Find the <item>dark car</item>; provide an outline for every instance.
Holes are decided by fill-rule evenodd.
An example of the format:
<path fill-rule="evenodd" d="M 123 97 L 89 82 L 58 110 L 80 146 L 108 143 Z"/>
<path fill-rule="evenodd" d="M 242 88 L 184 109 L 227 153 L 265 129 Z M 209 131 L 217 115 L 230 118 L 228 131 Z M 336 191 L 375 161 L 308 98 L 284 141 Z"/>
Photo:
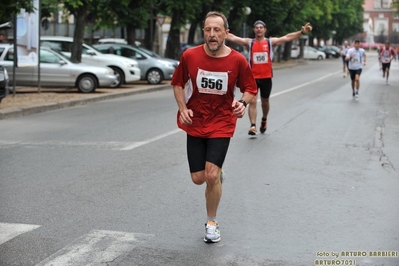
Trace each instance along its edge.
<path fill-rule="evenodd" d="M 340 55 L 340 53 L 327 46 L 319 46 L 315 48 L 319 50 L 319 51 L 323 51 L 326 55 L 326 58 L 338 58 Z"/>

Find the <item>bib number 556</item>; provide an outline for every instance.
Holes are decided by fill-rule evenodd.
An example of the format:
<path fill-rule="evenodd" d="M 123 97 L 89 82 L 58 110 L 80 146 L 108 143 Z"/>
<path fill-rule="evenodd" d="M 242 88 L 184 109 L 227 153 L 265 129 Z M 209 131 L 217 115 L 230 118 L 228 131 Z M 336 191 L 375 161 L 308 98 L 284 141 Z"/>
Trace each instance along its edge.
<path fill-rule="evenodd" d="M 216 79 L 203 77 L 201 80 L 201 86 L 202 88 L 206 88 L 220 90 L 222 89 L 222 84 L 224 82 L 220 79 Z"/>

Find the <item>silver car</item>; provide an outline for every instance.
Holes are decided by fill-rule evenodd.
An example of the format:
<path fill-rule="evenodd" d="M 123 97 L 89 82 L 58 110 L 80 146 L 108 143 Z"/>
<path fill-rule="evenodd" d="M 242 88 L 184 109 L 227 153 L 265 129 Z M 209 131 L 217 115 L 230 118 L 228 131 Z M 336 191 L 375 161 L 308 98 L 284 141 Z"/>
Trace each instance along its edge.
<path fill-rule="evenodd" d="M 81 92 L 87 93 L 94 92 L 97 87 L 109 87 L 117 81 L 117 76 L 114 75 L 113 69 L 106 67 L 101 67 L 93 66 L 81 63 L 73 63 L 65 56 L 47 47 L 40 47 L 40 83 L 42 86 L 61 87 L 75 87 Z M 16 67 L 15 78 L 17 86 L 38 86 L 38 67 Z M 0 44 L 0 65 L 3 65 L 7 69 L 9 76 L 9 85 L 13 84 L 14 47 L 10 44 Z"/>
<path fill-rule="evenodd" d="M 138 62 L 136 60 L 130 59 L 120 56 L 108 54 L 104 54 L 98 51 L 90 45 L 83 43 L 82 46 L 82 62 L 88 64 L 96 66 L 100 66 L 109 67 L 113 69 L 118 79 L 116 83 L 111 86 L 116 88 L 121 86 L 122 84 L 131 83 L 140 80 L 140 70 L 138 66 Z M 41 36 L 40 39 L 41 46 L 46 46 L 58 51 L 62 52 L 64 55 L 69 56 L 71 55 L 71 51 L 73 40 L 74 39 L 70 37 L 56 36 Z"/>
<path fill-rule="evenodd" d="M 165 80 L 171 80 L 174 72 L 180 61 L 163 57 L 151 51 L 141 47 L 137 47 L 120 43 L 103 43 L 99 44 L 93 45 L 96 49 L 103 53 L 107 53 L 114 54 L 122 56 L 136 60 L 141 71 L 141 79 L 146 80 L 151 84 L 158 84 Z"/>

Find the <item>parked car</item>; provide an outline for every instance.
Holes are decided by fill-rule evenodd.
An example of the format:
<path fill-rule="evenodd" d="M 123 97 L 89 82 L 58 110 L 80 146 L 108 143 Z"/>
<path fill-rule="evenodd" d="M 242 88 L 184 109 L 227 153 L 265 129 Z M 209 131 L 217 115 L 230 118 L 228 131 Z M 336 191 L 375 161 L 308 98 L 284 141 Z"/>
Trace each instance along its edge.
<path fill-rule="evenodd" d="M 326 46 L 329 48 L 333 50 L 339 54 L 339 56 L 341 52 L 341 48 L 334 45 L 329 45 L 331 46 Z"/>
<path fill-rule="evenodd" d="M 128 44 L 128 43 L 125 39 L 119 38 L 103 38 L 98 40 L 98 44 L 113 43 L 115 43 Z M 141 42 L 137 41 L 135 41 L 135 45 L 137 46 L 141 46 Z"/>
<path fill-rule="evenodd" d="M 110 87 L 120 87 L 122 84 L 129 83 L 140 80 L 141 71 L 138 67 L 138 63 L 136 60 L 125 58 L 120 56 L 107 54 L 103 54 L 95 49 L 95 48 L 83 42 L 82 58 L 82 62 L 90 65 L 97 66 L 109 67 L 113 69 L 117 77 L 117 81 Z M 73 42 L 73 38 L 69 37 L 55 36 L 42 36 L 40 40 L 41 40 L 41 45 L 50 47 L 53 49 L 61 52 L 67 56 L 71 56 L 71 47 Z"/>
<path fill-rule="evenodd" d="M 40 85 L 56 87 L 60 86 L 65 87 L 75 87 L 81 92 L 87 93 L 94 92 L 97 87 L 110 87 L 118 79 L 114 74 L 113 69 L 107 67 L 93 66 L 82 63 L 73 63 L 64 55 L 47 47 L 40 47 Z M 17 86 L 38 86 L 39 67 L 20 67 L 15 69 L 15 78 Z M 12 44 L 0 44 L 0 49 L 4 49 L 4 50 L 0 57 L 0 64 L 6 68 L 9 74 L 10 83 L 13 82 L 14 48 Z"/>
<path fill-rule="evenodd" d="M 304 46 L 304 54 L 303 58 L 306 59 L 311 59 L 322 60 L 326 58 L 326 54 L 325 53 L 314 48 L 309 46 Z M 291 54 L 291 58 L 298 58 L 300 53 L 300 51 L 298 46 L 292 46 Z"/>
<path fill-rule="evenodd" d="M 1 65 L 0 66 L 0 104 L 2 100 L 2 99 L 6 97 L 9 91 L 9 80 L 8 73 L 6 69 L 6 68 Z M 1 50 L 1 46 L 0 49 Z M 1 55 L 1 52 L 0 53 Z"/>
<path fill-rule="evenodd" d="M 337 58 L 341 55 L 339 54 L 341 53 L 337 52 L 328 46 L 320 46 L 316 47 L 316 49 L 325 53 L 326 54 L 326 58 Z"/>
<path fill-rule="evenodd" d="M 137 47 L 129 45 L 118 43 L 108 43 L 104 44 L 97 44 L 93 46 L 102 53 L 109 53 L 119 55 L 136 60 L 141 71 L 141 79 L 146 80 L 150 84 L 158 84 L 165 80 L 171 80 L 173 74 L 179 63 L 179 61 L 163 57 L 149 50 L 142 47 Z"/>

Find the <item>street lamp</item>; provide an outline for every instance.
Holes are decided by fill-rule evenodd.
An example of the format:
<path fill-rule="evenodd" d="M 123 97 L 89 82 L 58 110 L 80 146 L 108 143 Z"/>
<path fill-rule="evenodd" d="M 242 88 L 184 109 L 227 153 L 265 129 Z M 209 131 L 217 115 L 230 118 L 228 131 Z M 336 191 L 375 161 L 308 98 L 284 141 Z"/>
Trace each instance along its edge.
<path fill-rule="evenodd" d="M 251 8 L 249 7 L 244 7 L 243 10 L 244 15 L 247 17 L 251 12 Z M 245 38 L 247 34 L 246 35 L 247 29 L 246 19 L 244 19 L 243 28 L 243 38 Z"/>

